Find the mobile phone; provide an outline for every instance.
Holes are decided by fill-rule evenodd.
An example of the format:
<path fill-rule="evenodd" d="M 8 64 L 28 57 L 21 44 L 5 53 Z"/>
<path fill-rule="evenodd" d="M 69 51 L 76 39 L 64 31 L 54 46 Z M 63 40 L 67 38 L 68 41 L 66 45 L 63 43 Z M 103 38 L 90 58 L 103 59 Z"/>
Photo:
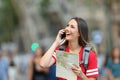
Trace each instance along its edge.
<path fill-rule="evenodd" d="M 64 31 L 62 35 L 61 34 L 61 39 L 65 38 L 66 37 L 66 33 Z"/>

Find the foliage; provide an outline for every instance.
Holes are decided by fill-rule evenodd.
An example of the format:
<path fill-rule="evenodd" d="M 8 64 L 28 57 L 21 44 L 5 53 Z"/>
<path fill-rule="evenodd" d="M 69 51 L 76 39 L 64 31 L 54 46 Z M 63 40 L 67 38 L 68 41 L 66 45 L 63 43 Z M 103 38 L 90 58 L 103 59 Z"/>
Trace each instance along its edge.
<path fill-rule="evenodd" d="M 0 5 L 0 42 L 4 42 L 11 41 L 14 36 L 14 30 L 15 30 L 18 23 L 18 21 L 14 10 L 12 4 L 10 0 L 4 0 L 0 1 L 3 3 Z"/>
<path fill-rule="evenodd" d="M 43 18 L 47 18 L 48 14 L 48 9 L 50 4 L 50 0 L 42 0 L 40 4 L 41 9 L 40 13 Z"/>

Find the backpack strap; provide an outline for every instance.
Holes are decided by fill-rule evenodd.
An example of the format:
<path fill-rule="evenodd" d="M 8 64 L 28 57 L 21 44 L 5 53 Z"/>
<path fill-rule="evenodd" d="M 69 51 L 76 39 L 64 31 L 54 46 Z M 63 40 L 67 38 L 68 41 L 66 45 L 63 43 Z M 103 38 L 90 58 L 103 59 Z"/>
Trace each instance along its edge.
<path fill-rule="evenodd" d="M 65 45 L 61 45 L 59 48 L 60 51 L 65 51 L 66 46 Z"/>
<path fill-rule="evenodd" d="M 88 61 L 91 48 L 91 47 L 86 45 L 83 52 L 82 58 L 82 62 L 84 66 L 85 70 L 87 70 L 88 65 Z"/>

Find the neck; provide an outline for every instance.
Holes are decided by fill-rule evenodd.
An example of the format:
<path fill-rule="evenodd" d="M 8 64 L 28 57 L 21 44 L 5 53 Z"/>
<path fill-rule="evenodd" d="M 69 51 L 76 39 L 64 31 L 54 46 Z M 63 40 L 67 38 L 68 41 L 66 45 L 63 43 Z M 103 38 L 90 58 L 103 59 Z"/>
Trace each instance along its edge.
<path fill-rule="evenodd" d="M 80 46 L 78 42 L 79 41 L 69 41 L 68 45 L 71 51 L 72 50 L 73 51 L 80 48 Z"/>
<path fill-rule="evenodd" d="M 36 56 L 33 58 L 37 58 L 35 59 L 41 58 L 41 56 Z"/>

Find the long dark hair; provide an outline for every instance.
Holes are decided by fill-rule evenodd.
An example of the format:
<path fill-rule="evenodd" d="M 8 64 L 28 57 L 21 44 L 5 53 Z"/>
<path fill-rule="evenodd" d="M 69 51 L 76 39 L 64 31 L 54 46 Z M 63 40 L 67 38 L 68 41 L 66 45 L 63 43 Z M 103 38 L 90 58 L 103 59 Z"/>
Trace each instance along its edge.
<path fill-rule="evenodd" d="M 78 39 L 79 45 L 85 47 L 88 41 L 88 27 L 86 21 L 84 19 L 76 17 L 72 17 L 74 18 L 71 18 L 71 20 L 74 19 L 77 23 L 78 27 L 78 31 L 80 35 Z M 67 42 L 63 45 L 67 45 L 68 43 L 68 41 L 65 41 Z"/>
<path fill-rule="evenodd" d="M 114 54 L 114 53 L 116 49 L 119 50 L 119 62 L 120 60 L 120 52 L 119 47 L 113 47 L 111 55 L 112 61 L 115 59 Z"/>

